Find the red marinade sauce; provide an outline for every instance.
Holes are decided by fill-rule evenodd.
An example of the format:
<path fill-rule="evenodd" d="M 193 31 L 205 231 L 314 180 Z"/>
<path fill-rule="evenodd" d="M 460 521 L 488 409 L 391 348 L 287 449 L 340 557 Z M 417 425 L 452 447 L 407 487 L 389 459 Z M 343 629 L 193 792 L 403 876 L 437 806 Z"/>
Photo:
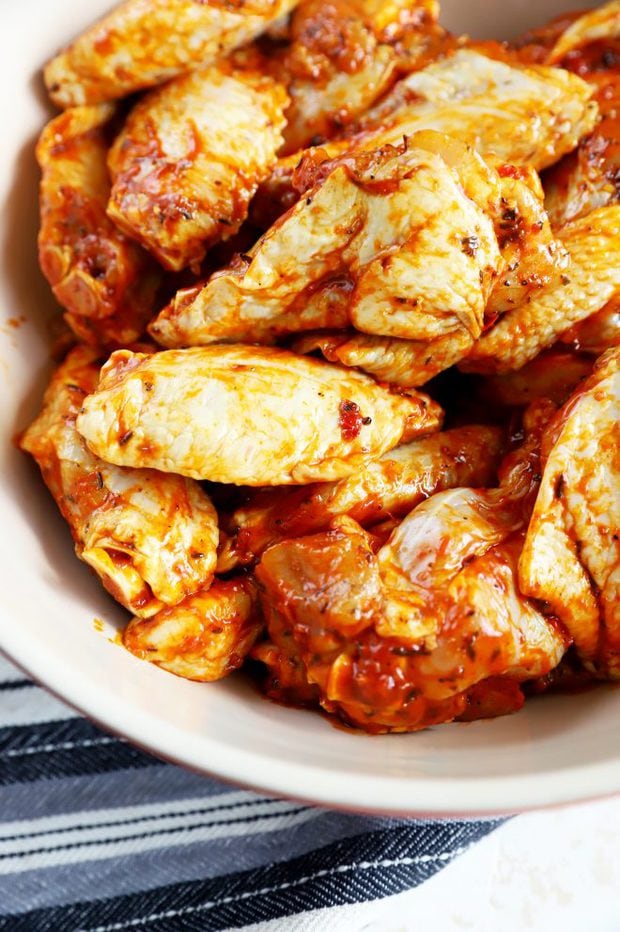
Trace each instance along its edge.
<path fill-rule="evenodd" d="M 348 400 L 344 400 L 340 403 L 339 410 L 339 424 L 343 441 L 349 441 L 354 440 L 359 434 L 362 426 L 366 420 L 362 415 L 359 407 L 355 402 Z"/>

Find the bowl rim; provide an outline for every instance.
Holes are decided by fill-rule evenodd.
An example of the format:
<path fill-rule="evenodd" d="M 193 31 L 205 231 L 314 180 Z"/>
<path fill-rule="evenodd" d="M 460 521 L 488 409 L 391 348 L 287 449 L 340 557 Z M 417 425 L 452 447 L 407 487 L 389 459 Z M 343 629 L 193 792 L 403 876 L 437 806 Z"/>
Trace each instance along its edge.
<path fill-rule="evenodd" d="M 444 818 L 495 818 L 539 809 L 554 808 L 620 794 L 620 760 L 588 763 L 515 776 L 412 778 L 382 775 L 380 782 L 382 798 L 390 801 L 388 805 L 377 805 L 378 777 L 358 773 L 354 780 L 344 780 L 341 772 L 306 763 L 287 762 L 286 767 L 274 767 L 274 759 L 267 754 L 226 745 L 203 733 L 197 745 L 179 729 L 153 714 L 126 704 L 111 689 L 103 696 L 88 689 L 88 684 L 70 664 L 50 666 L 46 651 L 14 631 L 8 639 L 4 636 L 0 650 L 39 685 L 100 727 L 164 761 L 216 779 L 270 796 L 280 796 L 310 805 L 378 816 Z M 217 760 L 217 767 L 209 768 L 205 759 Z M 380 741 L 390 736 L 371 736 Z"/>

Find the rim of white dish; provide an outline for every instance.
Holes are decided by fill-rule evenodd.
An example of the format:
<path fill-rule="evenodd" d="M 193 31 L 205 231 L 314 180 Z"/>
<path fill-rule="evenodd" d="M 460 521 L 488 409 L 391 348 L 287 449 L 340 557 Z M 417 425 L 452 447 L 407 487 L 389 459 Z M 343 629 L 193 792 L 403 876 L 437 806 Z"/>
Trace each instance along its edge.
<path fill-rule="evenodd" d="M 427 778 L 416 776 L 415 780 L 387 775 L 381 776 L 381 795 L 386 804 L 377 805 L 377 778 L 359 773 L 353 782 L 338 771 L 289 760 L 286 767 L 274 768 L 274 759 L 267 754 L 231 747 L 202 733 L 197 750 L 187 736 L 155 715 L 133 708 L 119 699 L 112 689 L 95 695 L 85 679 L 69 664 L 50 667 L 48 652 L 14 629 L 2 644 L 2 651 L 36 681 L 96 723 L 160 758 L 208 776 L 276 796 L 282 796 L 321 806 L 388 816 L 465 817 L 490 817 L 580 802 L 620 793 L 620 760 L 586 764 L 539 773 L 489 777 Z M 205 759 L 217 760 L 217 767 L 207 767 Z M 458 806 L 446 806 L 446 799 L 459 801 Z"/>

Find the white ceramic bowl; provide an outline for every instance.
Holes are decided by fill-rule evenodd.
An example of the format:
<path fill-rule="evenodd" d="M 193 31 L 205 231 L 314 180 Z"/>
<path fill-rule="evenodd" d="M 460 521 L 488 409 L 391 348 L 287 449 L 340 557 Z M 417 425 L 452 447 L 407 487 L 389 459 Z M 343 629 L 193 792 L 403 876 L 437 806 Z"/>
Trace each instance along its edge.
<path fill-rule="evenodd" d="M 620 791 L 620 690 L 605 687 L 582 694 L 534 699 L 519 714 L 491 721 L 452 725 L 404 736 L 360 737 L 333 728 L 318 714 L 281 708 L 260 698 L 240 675 L 213 686 L 186 682 L 134 658 L 111 640 L 125 619 L 84 566 L 76 561 L 67 531 L 33 464 L 10 447 L 11 436 L 36 413 L 48 369 L 47 320 L 57 311 L 36 265 L 37 177 L 32 145 L 48 113 L 38 69 L 51 53 L 108 6 L 108 0 L 17 0 L 0 6 L 0 84 L 4 97 L 0 163 L 2 250 L 0 353 L 2 460 L 0 567 L 0 645 L 12 659 L 61 697 L 102 724 L 162 756 L 207 773 L 276 793 L 330 805 L 396 814 L 465 814 L 503 812 L 560 803 Z M 485 0 L 445 0 L 445 22 L 476 35 L 505 35 L 541 21 L 572 4 L 563 0 Z M 9 321 L 23 315 L 27 321 L 16 328 Z M 95 629 L 94 618 L 104 619 L 104 632 Z"/>

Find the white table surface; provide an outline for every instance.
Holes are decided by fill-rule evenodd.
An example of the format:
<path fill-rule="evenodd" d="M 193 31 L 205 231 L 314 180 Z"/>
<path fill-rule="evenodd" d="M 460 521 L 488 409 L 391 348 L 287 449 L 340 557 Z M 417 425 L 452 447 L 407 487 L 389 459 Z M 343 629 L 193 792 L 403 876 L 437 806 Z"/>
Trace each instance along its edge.
<path fill-rule="evenodd" d="M 336 920 L 333 911 L 318 910 L 298 917 L 247 927 L 255 932 L 557 932 L 620 932 L 620 796 L 611 799 L 516 816 L 474 846 L 421 886 L 409 892 L 372 903 L 342 908 Z"/>

